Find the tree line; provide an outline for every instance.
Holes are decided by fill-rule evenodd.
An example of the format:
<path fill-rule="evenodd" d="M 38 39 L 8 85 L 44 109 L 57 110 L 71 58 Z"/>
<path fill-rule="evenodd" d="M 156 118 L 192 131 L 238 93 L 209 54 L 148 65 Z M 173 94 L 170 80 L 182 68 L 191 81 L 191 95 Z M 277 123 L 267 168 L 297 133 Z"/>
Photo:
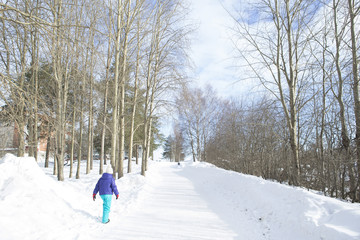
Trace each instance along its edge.
<path fill-rule="evenodd" d="M 188 88 L 184 89 L 178 100 L 178 115 L 175 126 L 181 129 L 184 147 L 194 160 L 207 161 L 224 168 L 321 191 L 326 195 L 360 202 L 360 101 L 359 96 L 360 2 L 351 0 L 311 1 L 299 0 L 294 1 L 260 0 L 242 5 L 235 11 L 229 10 L 229 14 L 234 20 L 233 41 L 239 57 L 238 70 L 243 73 L 240 80 L 255 81 L 260 84 L 254 96 L 250 96 L 245 100 L 234 99 L 226 100 L 218 98 L 211 87 L 204 90 Z"/>
<path fill-rule="evenodd" d="M 109 159 L 119 178 L 123 176 L 125 152 L 127 152 L 129 161 L 127 172 L 131 172 L 131 160 L 138 147 L 142 148 L 142 176 L 146 172 L 148 159 L 156 146 L 155 139 L 159 138 L 159 110 L 167 103 L 169 94 L 186 80 L 183 70 L 188 66 L 187 58 L 188 36 L 192 29 L 186 21 L 187 7 L 183 1 L 173 0 L 158 1 L 142 0 L 111 0 L 107 1 L 85 0 L 10 0 L 0 2 L 0 77 L 1 85 L 0 94 L 2 105 L 1 116 L 2 122 L 15 123 L 19 141 L 18 156 L 24 156 L 26 147 L 29 155 L 38 158 L 37 146 L 40 137 L 47 139 L 46 166 L 51 152 L 54 156 L 54 173 L 60 181 L 64 181 L 64 160 L 68 155 L 70 162 L 70 177 L 73 177 L 73 163 L 77 160 L 76 178 L 80 178 L 80 160 L 86 158 L 86 173 L 90 172 L 93 167 L 94 152 L 99 152 L 101 174 L 108 153 Z"/>

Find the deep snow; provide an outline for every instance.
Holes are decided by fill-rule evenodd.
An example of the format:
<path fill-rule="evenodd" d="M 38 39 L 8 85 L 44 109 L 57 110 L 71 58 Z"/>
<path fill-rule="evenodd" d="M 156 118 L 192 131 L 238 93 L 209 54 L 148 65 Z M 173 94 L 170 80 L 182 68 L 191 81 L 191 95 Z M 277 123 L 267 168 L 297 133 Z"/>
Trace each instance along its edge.
<path fill-rule="evenodd" d="M 66 178 L 65 182 L 58 182 L 52 174 L 52 168 L 44 169 L 42 163 L 36 163 L 33 158 L 20 158 L 7 154 L 0 162 L 0 240 L 59 239 L 63 240 L 82 239 L 86 240 L 97 239 L 165 239 L 169 240 L 178 239 L 186 240 L 193 239 L 244 239 L 259 240 L 266 239 L 277 240 L 281 239 L 302 240 L 322 239 L 333 240 L 360 239 L 360 204 L 353 204 L 322 196 L 300 188 L 291 187 L 254 177 L 220 169 L 205 163 L 183 163 L 179 166 L 174 163 L 162 162 L 150 162 L 146 178 L 140 175 L 138 166 L 134 166 L 134 172 L 116 181 L 120 195 L 118 200 L 113 199 L 110 216 L 111 222 L 105 225 L 101 223 L 102 201 L 98 196 L 96 201 L 92 201 L 92 191 L 98 179 L 98 161 L 94 161 L 94 168 L 90 174 L 85 175 L 85 161 L 81 167 L 82 173 L 80 180 Z M 69 167 L 65 166 L 65 174 L 68 175 Z"/>

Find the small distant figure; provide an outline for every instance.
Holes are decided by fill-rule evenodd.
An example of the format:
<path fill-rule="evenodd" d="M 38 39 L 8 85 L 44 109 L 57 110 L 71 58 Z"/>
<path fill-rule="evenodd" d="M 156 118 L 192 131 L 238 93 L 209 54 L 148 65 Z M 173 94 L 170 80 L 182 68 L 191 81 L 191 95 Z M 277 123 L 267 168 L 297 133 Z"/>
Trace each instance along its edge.
<path fill-rule="evenodd" d="M 102 223 L 106 224 L 110 221 L 109 216 L 111 204 L 112 196 L 113 192 L 116 196 L 117 200 L 119 196 L 119 193 L 114 179 L 112 175 L 113 174 L 113 170 L 110 164 L 107 167 L 105 172 L 102 176 L 98 181 L 93 192 L 93 199 L 95 202 L 96 196 L 96 195 L 99 191 L 99 194 L 103 201 L 103 210 Z"/>
<path fill-rule="evenodd" d="M 180 162 L 178 162 L 178 166 L 180 166 Z"/>

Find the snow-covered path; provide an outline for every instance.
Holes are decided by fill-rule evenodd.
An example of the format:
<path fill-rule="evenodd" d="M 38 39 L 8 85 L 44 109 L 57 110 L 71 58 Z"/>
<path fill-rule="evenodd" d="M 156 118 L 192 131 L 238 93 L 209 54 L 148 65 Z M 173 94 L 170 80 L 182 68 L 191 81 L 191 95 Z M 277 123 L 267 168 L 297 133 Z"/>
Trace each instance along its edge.
<path fill-rule="evenodd" d="M 268 181 L 255 177 L 226 171 L 204 163 L 186 163 L 178 166 L 174 163 L 154 163 L 148 173 L 145 186 L 135 202 L 129 205 L 129 209 L 114 209 L 111 223 L 103 228 L 98 237 L 106 235 L 111 239 L 135 239 L 139 240 L 164 239 L 179 240 L 200 239 L 269 240 L 287 239 L 298 240 L 318 240 L 360 239 L 360 208 L 358 204 L 343 203 L 337 200 L 315 194 L 300 188 L 295 188 Z"/>
<path fill-rule="evenodd" d="M 58 182 L 52 174 L 52 168 L 43 168 L 41 163 L 37 163 L 31 158 L 19 158 L 7 154 L 0 162 L 0 240 L 96 240 L 100 239 L 115 240 L 156 240 L 160 239 L 173 240 L 209 239 L 214 240 L 306 240 L 360 240 L 360 203 L 353 204 L 320 195 L 308 190 L 284 185 L 252 176 L 224 170 L 207 163 L 182 163 L 180 167 L 174 163 L 162 162 L 150 162 L 146 177 L 139 175 L 139 165 L 134 165 L 134 172 L 116 180 L 120 195 L 118 200 L 113 199 L 110 216 L 111 222 L 107 224 L 101 224 L 102 208 L 102 201 L 99 196 L 94 203 L 92 199 L 92 192 L 99 177 L 98 164 L 94 164 L 94 168 L 90 174 L 85 174 L 85 161 L 81 165 L 81 179 L 67 179 L 63 182 Z M 65 169 L 65 175 L 69 173 L 68 165 Z"/>
<path fill-rule="evenodd" d="M 111 221 L 104 230 L 108 239 L 159 239 L 186 240 L 195 239 L 199 240 L 206 239 L 240 239 L 236 232 L 214 212 L 208 205 L 203 196 L 198 193 L 190 179 L 180 175 L 183 169 L 173 163 L 162 163 L 149 174 L 156 175 L 155 179 L 146 190 L 143 200 L 130 213 L 123 216 L 118 216 L 119 212 L 112 212 Z M 99 237 L 105 234 L 101 231 Z"/>

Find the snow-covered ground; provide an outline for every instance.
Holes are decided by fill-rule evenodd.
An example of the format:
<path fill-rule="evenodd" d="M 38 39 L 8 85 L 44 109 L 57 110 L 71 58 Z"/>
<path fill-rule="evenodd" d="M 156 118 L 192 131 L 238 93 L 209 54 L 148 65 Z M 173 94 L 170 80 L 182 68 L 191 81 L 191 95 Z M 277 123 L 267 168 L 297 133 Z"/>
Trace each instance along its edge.
<path fill-rule="evenodd" d="M 94 162 L 94 168 L 91 174 L 85 175 L 85 162 L 83 166 L 80 180 L 66 178 L 65 182 L 58 182 L 52 174 L 52 168 L 46 169 L 42 167 L 42 163 L 37 164 L 32 158 L 19 158 L 7 154 L 0 162 L 0 240 L 15 240 L 58 239 L 65 240 L 120 239 L 124 240 L 129 239 L 139 240 L 146 239 L 186 240 L 195 239 L 249 239 L 253 240 L 272 239 L 310 240 L 317 239 L 331 240 L 360 239 L 360 204 L 351 204 L 319 195 L 302 189 L 283 185 L 258 178 L 220 169 L 205 163 L 183 163 L 179 166 L 174 163 L 158 162 L 151 162 L 146 177 L 139 175 L 139 166 L 134 166 L 134 172 L 116 181 L 120 194 L 118 201 L 113 198 L 109 224 L 101 224 L 102 200 L 98 197 L 94 203 L 92 199 L 92 191 L 98 179 L 98 162 Z M 68 175 L 69 167 L 65 167 L 65 174 Z"/>

